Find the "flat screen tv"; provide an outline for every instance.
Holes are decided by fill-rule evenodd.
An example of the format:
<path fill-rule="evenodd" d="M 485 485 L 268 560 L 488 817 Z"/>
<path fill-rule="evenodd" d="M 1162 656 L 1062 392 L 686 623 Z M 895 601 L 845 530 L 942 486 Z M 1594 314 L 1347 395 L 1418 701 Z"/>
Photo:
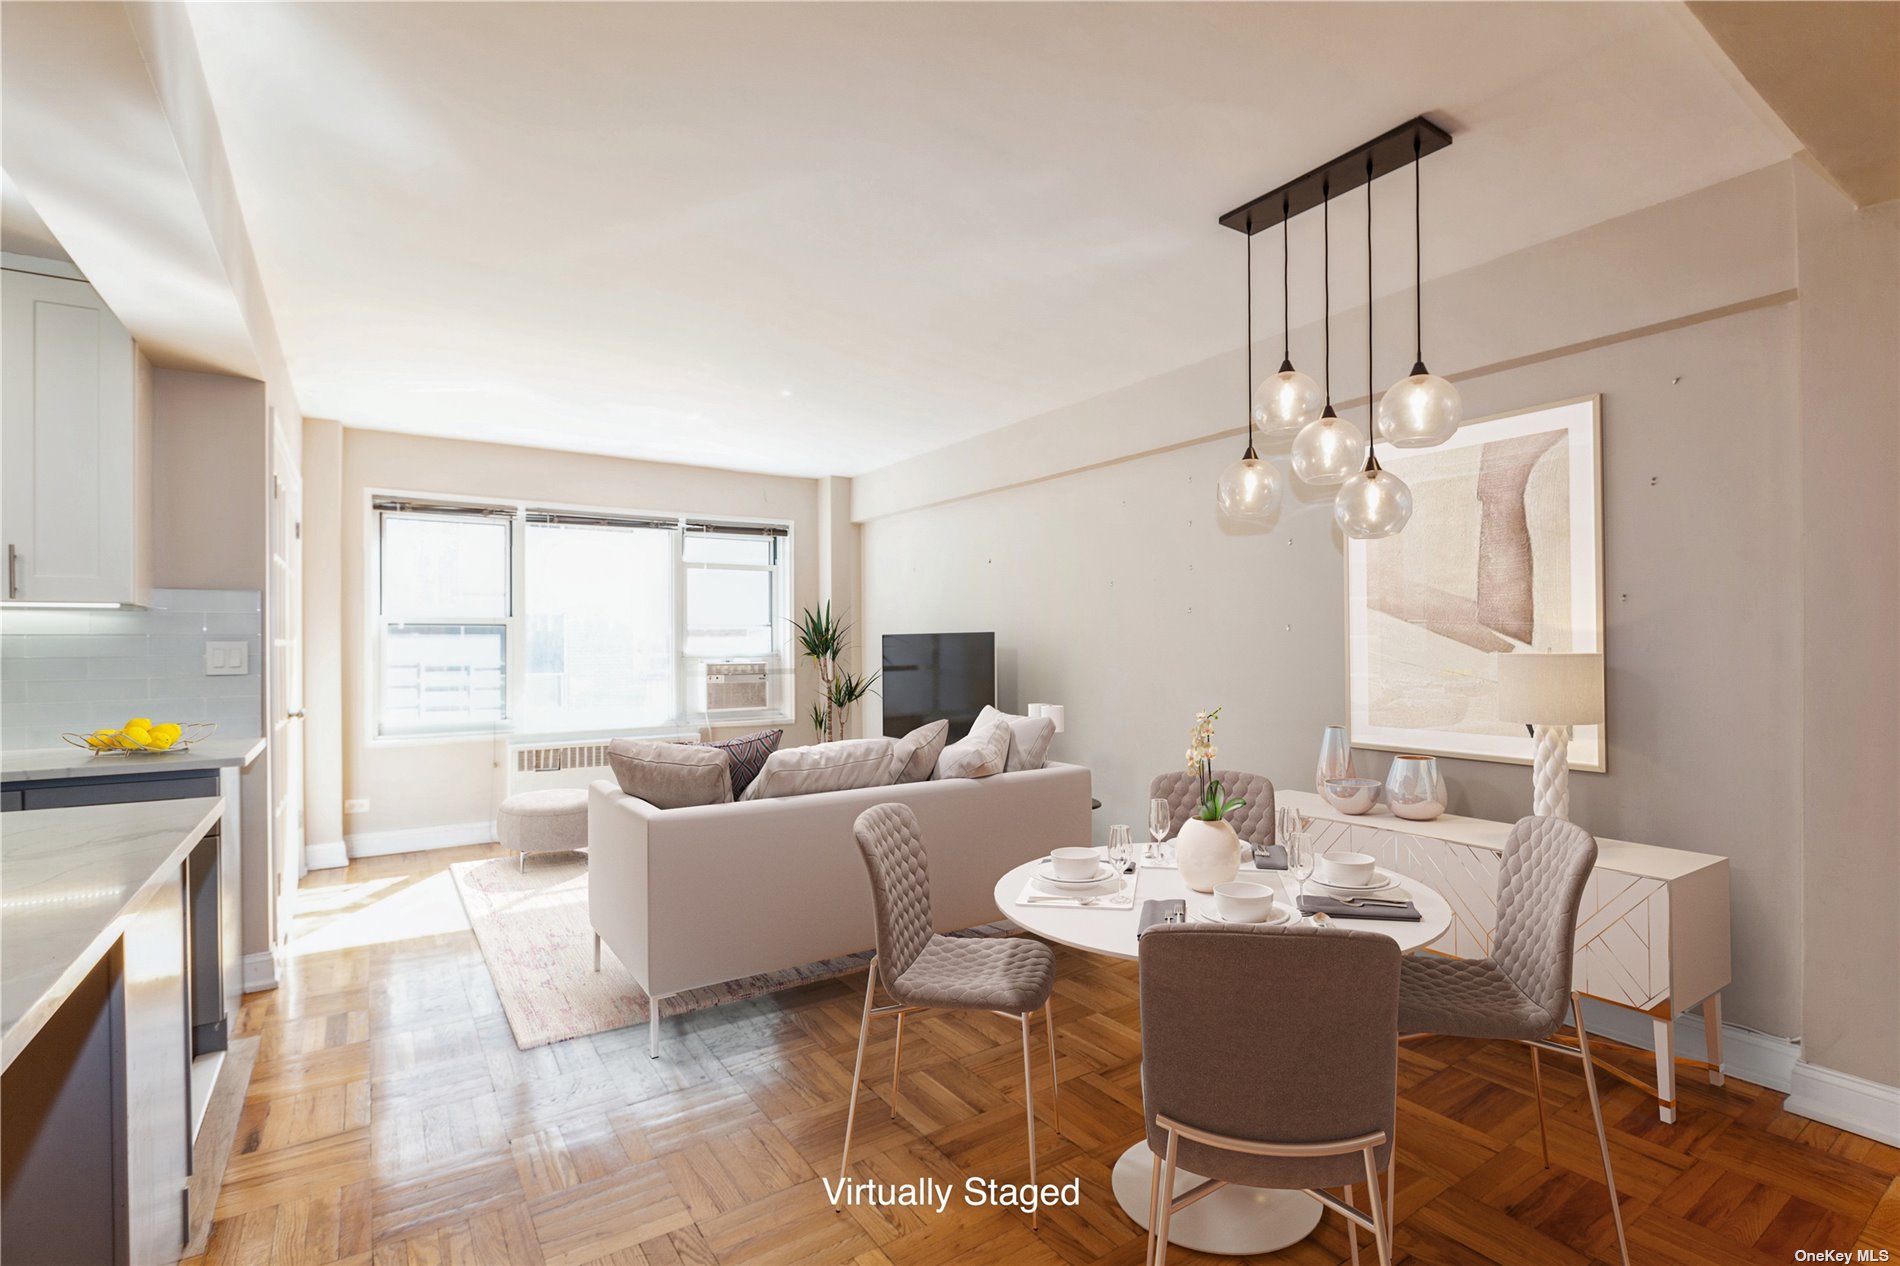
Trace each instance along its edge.
<path fill-rule="evenodd" d="M 995 702 L 995 635 L 990 632 L 884 635 L 882 641 L 882 675 L 879 685 L 883 701 L 884 733 L 897 738 L 930 721 L 946 719 L 950 722 L 947 741 L 953 742 L 966 736 L 982 708 Z"/>

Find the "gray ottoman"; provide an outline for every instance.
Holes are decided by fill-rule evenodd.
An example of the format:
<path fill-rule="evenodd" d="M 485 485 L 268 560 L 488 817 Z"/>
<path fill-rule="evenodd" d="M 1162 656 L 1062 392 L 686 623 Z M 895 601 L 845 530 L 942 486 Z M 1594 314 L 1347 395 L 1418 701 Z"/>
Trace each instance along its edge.
<path fill-rule="evenodd" d="M 496 826 L 498 841 L 503 847 L 519 851 L 518 869 L 524 869 L 526 854 L 581 850 L 587 846 L 587 791 L 583 789 L 546 789 L 519 793 L 505 798 L 497 810 Z"/>

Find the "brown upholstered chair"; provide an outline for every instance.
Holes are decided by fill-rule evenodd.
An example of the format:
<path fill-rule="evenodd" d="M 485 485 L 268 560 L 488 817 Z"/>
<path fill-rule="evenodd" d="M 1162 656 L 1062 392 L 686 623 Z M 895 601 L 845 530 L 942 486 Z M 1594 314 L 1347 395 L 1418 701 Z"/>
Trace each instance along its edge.
<path fill-rule="evenodd" d="M 1150 1199 L 1150 1262 L 1165 1262 L 1170 1216 L 1226 1184 L 1299 1190 L 1373 1233 L 1382 1266 L 1391 1266 L 1390 1225 L 1377 1174 L 1389 1164 L 1395 1121 L 1400 952 L 1394 941 L 1380 934 L 1305 926 L 1162 924 L 1143 932 L 1139 946 L 1143 1093 L 1149 1146 L 1155 1157 Z M 1295 1076 L 1285 1092 L 1262 1088 L 1253 1069 L 1288 1068 Z M 1171 1196 L 1177 1167 L 1209 1179 L 1178 1197 Z M 1354 1207 L 1351 1188 L 1366 1183 L 1371 1212 Z M 1347 1188 L 1343 1201 L 1322 1188 Z"/>
<path fill-rule="evenodd" d="M 1227 796 L 1244 798 L 1246 805 L 1227 818 L 1242 841 L 1256 847 L 1274 843 L 1275 815 L 1274 787 L 1271 781 L 1262 775 L 1218 769 L 1212 776 L 1222 784 Z M 1201 798 L 1201 784 L 1195 772 L 1183 769 L 1155 776 L 1151 781 L 1150 798 L 1168 800 L 1171 812 L 1170 838 L 1176 836 L 1198 806 Z"/>
<path fill-rule="evenodd" d="M 1406 957 L 1402 966 L 1398 1025 L 1407 1037 L 1431 1034 L 1521 1041 L 1530 1047 L 1545 1165 L 1549 1164 L 1539 1053 L 1547 1051 L 1581 1058 L 1623 1266 L 1630 1261 L 1588 1038 L 1572 976 L 1575 936 L 1584 888 L 1598 855 L 1596 841 L 1579 826 L 1558 818 L 1532 816 L 1517 821 L 1507 841 L 1500 871 L 1491 957 L 1475 960 L 1420 956 Z M 1575 1024 L 1576 1048 L 1551 1040 L 1567 1019 Z"/>
<path fill-rule="evenodd" d="M 893 1013 L 897 1018 L 892 1081 L 892 1117 L 896 1117 L 904 1016 L 919 1010 L 989 1011 L 1019 1020 L 1021 1024 L 1030 1184 L 1036 1183 L 1035 1113 L 1030 1050 L 1031 1015 L 1040 1007 L 1047 1032 L 1055 1129 L 1060 1132 L 1059 1090 L 1051 997 L 1055 974 L 1053 953 L 1044 943 L 1024 938 L 960 938 L 934 933 L 926 860 L 915 816 L 907 805 L 892 803 L 872 807 L 856 819 L 854 833 L 870 876 L 875 912 L 876 951 L 869 971 L 840 1171 L 841 1185 L 846 1174 L 870 1019 Z M 879 979 L 894 1002 L 884 1006 L 873 1006 Z"/>

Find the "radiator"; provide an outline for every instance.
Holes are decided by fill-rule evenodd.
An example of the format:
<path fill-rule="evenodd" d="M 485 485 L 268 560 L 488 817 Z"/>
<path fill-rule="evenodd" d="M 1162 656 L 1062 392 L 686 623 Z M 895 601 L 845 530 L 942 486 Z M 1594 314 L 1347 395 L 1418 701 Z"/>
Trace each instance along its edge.
<path fill-rule="evenodd" d="M 594 780 L 613 777 L 607 759 L 608 739 L 560 740 L 511 744 L 507 750 L 506 794 L 553 788 L 585 788 Z M 660 741 L 700 742 L 702 736 L 696 731 L 643 736 Z"/>

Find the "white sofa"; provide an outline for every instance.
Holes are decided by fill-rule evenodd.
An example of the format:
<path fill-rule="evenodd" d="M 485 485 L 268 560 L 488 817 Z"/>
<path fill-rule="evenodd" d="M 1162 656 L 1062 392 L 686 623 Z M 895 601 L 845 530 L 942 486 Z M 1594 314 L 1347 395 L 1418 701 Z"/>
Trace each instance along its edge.
<path fill-rule="evenodd" d="M 1051 763 L 1040 769 L 973 779 L 951 779 L 661 811 L 605 779 L 592 783 L 588 804 L 589 902 L 597 962 L 603 940 L 654 1001 L 649 1050 L 657 1056 L 659 999 L 703 986 L 831 958 L 871 947 L 875 936 L 869 882 L 852 830 L 858 814 L 879 803 L 906 803 L 917 816 L 927 854 L 933 912 L 938 930 L 949 931 L 997 920 L 994 887 L 1002 873 L 1055 847 L 1090 843 L 1091 777 L 1087 768 Z"/>

